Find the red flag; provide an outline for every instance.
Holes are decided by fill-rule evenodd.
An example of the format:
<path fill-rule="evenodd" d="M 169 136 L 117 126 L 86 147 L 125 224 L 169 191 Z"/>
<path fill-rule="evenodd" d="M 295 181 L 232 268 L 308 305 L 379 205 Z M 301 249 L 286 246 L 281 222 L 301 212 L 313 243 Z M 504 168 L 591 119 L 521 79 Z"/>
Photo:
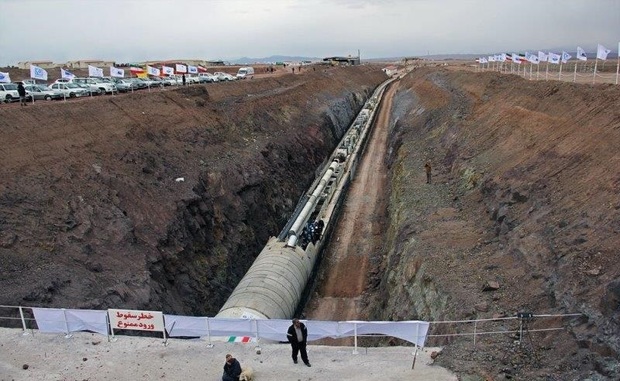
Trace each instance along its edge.
<path fill-rule="evenodd" d="M 199 72 L 207 72 L 207 69 L 206 68 L 199 65 L 198 68 L 197 66 Z"/>

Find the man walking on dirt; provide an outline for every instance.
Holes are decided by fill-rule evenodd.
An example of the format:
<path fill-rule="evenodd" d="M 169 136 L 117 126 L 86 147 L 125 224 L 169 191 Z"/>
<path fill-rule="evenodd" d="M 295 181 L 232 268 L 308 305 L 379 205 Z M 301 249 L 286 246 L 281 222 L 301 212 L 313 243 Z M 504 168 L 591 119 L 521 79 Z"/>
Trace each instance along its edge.
<path fill-rule="evenodd" d="M 424 166 L 426 174 L 426 182 L 427 184 L 431 184 L 431 174 L 432 168 L 430 162 L 428 160 Z"/>
<path fill-rule="evenodd" d="M 301 357 L 306 366 L 311 367 L 311 365 L 308 359 L 306 348 L 307 340 L 307 329 L 305 325 L 299 321 L 300 320 L 296 318 L 292 320 L 292 324 L 287 331 L 287 338 L 292 348 L 292 358 L 295 364 L 299 363 L 298 362 L 297 357 L 299 352 L 301 352 Z"/>

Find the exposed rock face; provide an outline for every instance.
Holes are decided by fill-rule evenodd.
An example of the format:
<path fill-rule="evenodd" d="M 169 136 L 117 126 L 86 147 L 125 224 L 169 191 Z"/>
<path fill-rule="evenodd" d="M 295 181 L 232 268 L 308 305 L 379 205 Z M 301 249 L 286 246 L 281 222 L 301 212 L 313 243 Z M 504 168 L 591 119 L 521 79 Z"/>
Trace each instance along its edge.
<path fill-rule="evenodd" d="M 146 308 L 181 314 L 214 316 L 270 236 L 278 234 L 301 196 L 313 179 L 315 170 L 331 152 L 374 88 L 386 78 L 378 67 L 326 68 L 296 76 L 288 75 L 266 79 L 132 94 L 41 105 L 24 110 L 5 106 L 0 111 L 1 148 L 3 158 L 0 191 L 0 254 L 3 264 L 0 270 L 0 304 L 90 308 Z"/>
<path fill-rule="evenodd" d="M 460 372 L 491 378 L 509 376 L 514 379 L 618 379 L 620 354 L 620 308 L 618 295 L 620 231 L 620 153 L 620 87 L 607 85 L 593 86 L 541 81 L 536 82 L 509 75 L 419 69 L 401 80 L 397 98 L 393 112 L 394 123 L 389 163 L 391 179 L 390 224 L 384 258 L 375 278 L 370 305 L 376 319 L 421 319 L 435 321 L 515 316 L 522 311 L 537 314 L 582 313 L 581 317 L 527 320 L 529 330 L 564 326 L 564 330 L 532 333 L 533 340 L 515 344 L 515 335 L 480 335 L 474 349 L 472 337 L 430 338 L 428 345 L 451 343 L 437 361 Z M 473 326 L 434 325 L 432 334 L 473 332 Z M 478 332 L 519 329 L 518 320 L 508 325 L 478 325 Z M 433 185 L 426 184 L 424 164 L 429 159 L 433 164 Z"/>

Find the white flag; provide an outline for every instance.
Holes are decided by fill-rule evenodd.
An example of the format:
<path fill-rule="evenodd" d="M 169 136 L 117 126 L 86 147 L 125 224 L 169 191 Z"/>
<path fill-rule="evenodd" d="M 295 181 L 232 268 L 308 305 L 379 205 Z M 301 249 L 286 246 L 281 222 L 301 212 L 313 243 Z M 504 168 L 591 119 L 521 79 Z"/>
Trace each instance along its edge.
<path fill-rule="evenodd" d="M 40 67 L 32 65 L 30 65 L 30 74 L 31 78 L 36 79 L 38 79 L 47 81 L 48 76 L 47 71 Z"/>
<path fill-rule="evenodd" d="M 193 66 L 189 65 L 188 68 L 188 72 L 194 74 L 198 73 L 198 68 L 195 66 Z"/>
<path fill-rule="evenodd" d="M 181 64 L 176 64 L 176 72 L 183 73 L 187 73 L 187 67 L 185 65 Z"/>
<path fill-rule="evenodd" d="M 548 57 L 548 62 L 554 64 L 559 64 L 560 62 L 561 56 L 558 54 L 554 54 L 556 53 L 549 52 Z"/>
<path fill-rule="evenodd" d="M 564 51 L 563 50 L 561 57 L 562 64 L 563 63 L 567 63 L 571 56 L 570 54 Z"/>
<path fill-rule="evenodd" d="M 124 69 L 120 69 L 115 67 L 110 67 L 110 75 L 111 77 L 124 78 Z"/>
<path fill-rule="evenodd" d="M 98 68 L 94 66 L 88 65 L 88 70 L 89 74 L 87 74 L 91 77 L 103 77 L 103 69 Z"/>
<path fill-rule="evenodd" d="M 0 83 L 10 83 L 11 81 L 9 73 L 0 72 Z"/>
<path fill-rule="evenodd" d="M 541 51 L 540 52 L 539 50 L 538 55 L 539 62 L 547 62 L 548 58 L 548 55 Z"/>
<path fill-rule="evenodd" d="M 61 69 L 61 78 L 66 79 L 71 79 L 75 78 L 75 75 L 69 71 L 62 68 Z"/>
<path fill-rule="evenodd" d="M 585 52 L 581 47 L 577 47 L 577 51 L 576 58 L 580 60 L 585 61 L 587 60 L 587 57 Z"/>
<path fill-rule="evenodd" d="M 512 60 L 515 64 L 516 63 L 520 64 L 521 63 L 519 55 L 516 53 L 512 53 Z"/>
<path fill-rule="evenodd" d="M 599 44 L 598 43 L 597 54 L 597 58 L 602 60 L 606 60 L 607 56 L 611 51 L 610 49 L 606 49 L 603 45 Z"/>
<path fill-rule="evenodd" d="M 174 69 L 171 67 L 166 66 L 162 66 L 161 70 L 164 75 L 174 75 Z"/>
<path fill-rule="evenodd" d="M 157 68 L 150 66 L 147 65 L 147 74 L 150 75 L 155 76 L 159 76 L 160 74 L 160 70 Z"/>

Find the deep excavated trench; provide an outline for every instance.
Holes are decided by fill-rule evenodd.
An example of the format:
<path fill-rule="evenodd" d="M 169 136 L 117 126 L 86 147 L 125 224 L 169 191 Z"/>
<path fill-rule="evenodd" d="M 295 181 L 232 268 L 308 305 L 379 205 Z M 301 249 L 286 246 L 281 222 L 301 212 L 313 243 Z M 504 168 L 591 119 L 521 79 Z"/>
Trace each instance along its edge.
<path fill-rule="evenodd" d="M 315 290 L 306 306 L 303 314 L 307 319 L 336 321 L 347 320 L 366 320 L 368 317 L 363 304 L 363 295 L 366 288 L 373 261 L 381 257 L 386 211 L 386 190 L 387 174 L 385 162 L 391 110 L 396 83 L 392 83 L 385 91 L 364 156 L 360 162 L 357 173 L 352 182 L 332 237 L 324 250 L 322 262 L 317 276 Z M 344 344 L 348 344 L 352 338 L 338 340 Z"/>

